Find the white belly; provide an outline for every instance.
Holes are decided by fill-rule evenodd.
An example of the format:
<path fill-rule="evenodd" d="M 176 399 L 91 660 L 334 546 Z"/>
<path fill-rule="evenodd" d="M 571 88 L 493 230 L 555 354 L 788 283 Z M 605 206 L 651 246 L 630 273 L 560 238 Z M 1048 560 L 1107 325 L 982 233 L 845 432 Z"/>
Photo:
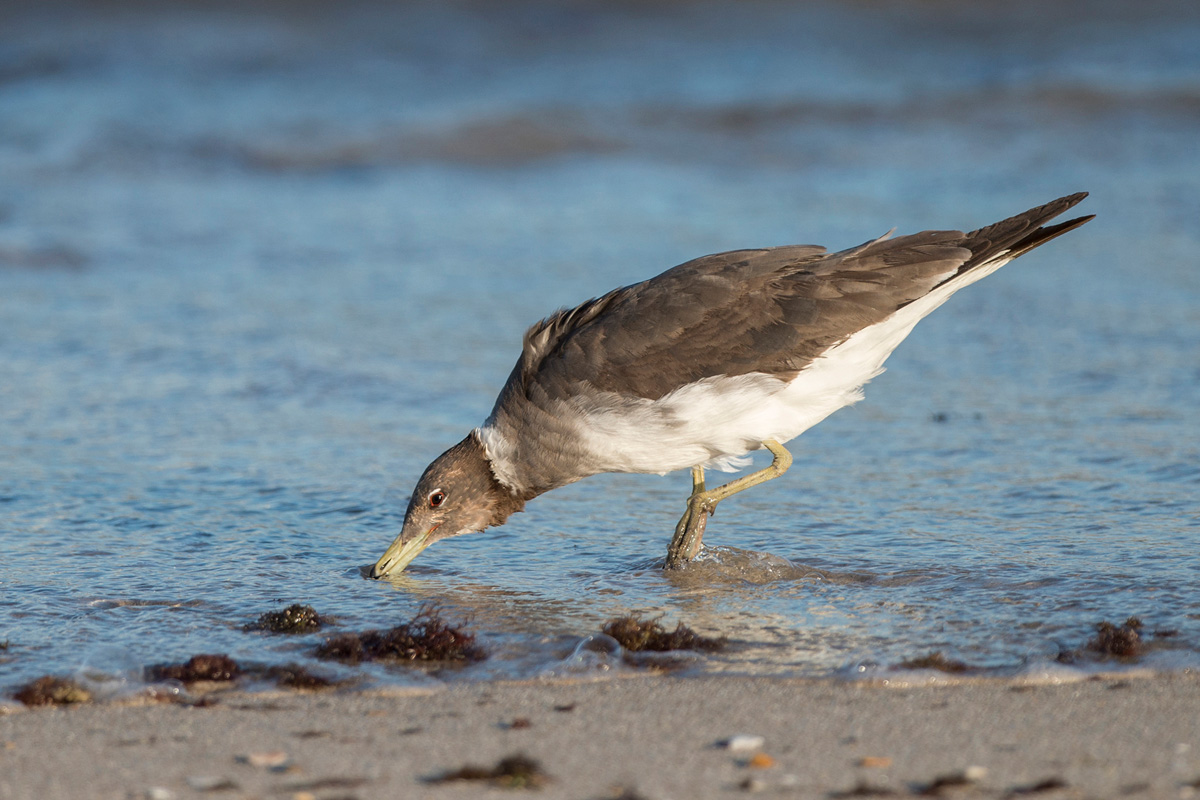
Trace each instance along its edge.
<path fill-rule="evenodd" d="M 789 382 L 764 373 L 712 377 L 683 387 L 657 400 L 623 400 L 619 407 L 578 398 L 568 402 L 580 416 L 578 434 L 596 472 L 638 472 L 659 474 L 700 465 L 732 472 L 746 465 L 742 456 L 761 447 L 763 440 L 789 441 L 839 409 L 862 399 L 862 386 L 883 371 L 884 361 L 922 318 L 942 304 L 952 293 L 1002 267 L 1009 260 L 1002 256 L 997 261 L 976 268 L 906 306 L 882 322 L 863 329 L 826 351 Z"/>

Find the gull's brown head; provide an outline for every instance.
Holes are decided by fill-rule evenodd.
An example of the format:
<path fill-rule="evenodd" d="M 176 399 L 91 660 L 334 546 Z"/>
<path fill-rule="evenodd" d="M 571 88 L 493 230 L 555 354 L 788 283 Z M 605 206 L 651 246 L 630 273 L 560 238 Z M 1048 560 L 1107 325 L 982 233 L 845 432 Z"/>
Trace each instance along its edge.
<path fill-rule="evenodd" d="M 502 524 L 512 513 L 522 510 L 525 500 L 510 493 L 495 477 L 483 446 L 476 433 L 472 432 L 463 440 L 445 452 L 429 465 L 418 482 L 410 499 L 401 533 L 372 568 L 372 577 L 379 578 L 399 573 L 423 550 L 438 540 L 461 534 L 480 531 L 490 526 Z"/>

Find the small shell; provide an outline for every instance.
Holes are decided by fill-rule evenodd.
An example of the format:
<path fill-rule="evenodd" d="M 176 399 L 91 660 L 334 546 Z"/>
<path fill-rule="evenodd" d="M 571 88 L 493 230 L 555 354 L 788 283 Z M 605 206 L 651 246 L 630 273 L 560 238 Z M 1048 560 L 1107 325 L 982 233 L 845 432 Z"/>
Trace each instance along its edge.
<path fill-rule="evenodd" d="M 729 751 L 734 754 L 749 754 L 762 748 L 765 743 L 765 738 L 759 735 L 743 734 L 738 734 L 727 739 L 724 744 Z"/>
<path fill-rule="evenodd" d="M 288 754 L 281 750 L 251 753 L 244 757 L 245 763 L 255 767 L 273 769 L 282 767 L 288 764 L 289 760 Z"/>

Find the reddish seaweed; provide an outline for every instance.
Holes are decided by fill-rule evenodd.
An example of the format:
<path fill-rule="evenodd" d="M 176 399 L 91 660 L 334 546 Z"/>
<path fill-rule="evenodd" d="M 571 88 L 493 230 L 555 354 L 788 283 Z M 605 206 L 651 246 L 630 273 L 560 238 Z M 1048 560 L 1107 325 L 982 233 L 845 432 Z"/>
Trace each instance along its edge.
<path fill-rule="evenodd" d="M 1139 618 L 1130 616 L 1120 627 L 1108 622 L 1101 622 L 1096 626 L 1097 634 L 1086 645 L 1087 649 L 1098 654 L 1120 658 L 1135 658 L 1143 654 L 1145 645 L 1139 632 L 1143 626 Z"/>
<path fill-rule="evenodd" d="M 287 688 L 302 690 L 315 690 L 331 688 L 341 685 L 339 681 L 314 673 L 301 666 L 293 664 L 268 667 L 262 673 L 264 677 L 275 682 L 279 686 Z"/>
<path fill-rule="evenodd" d="M 965 662 L 947 658 L 939 651 L 934 651 L 922 657 L 906 660 L 899 663 L 898 667 L 902 669 L 930 669 L 952 674 L 959 674 L 969 672 L 976 669 Z"/>
<path fill-rule="evenodd" d="M 309 633 L 318 630 L 326 624 L 327 620 L 321 617 L 311 605 L 293 604 L 280 611 L 268 612 L 261 615 L 256 622 L 246 625 L 243 630 L 250 631 L 265 631 L 273 633 L 294 634 Z"/>
<path fill-rule="evenodd" d="M 164 664 L 152 665 L 146 668 L 146 679 L 151 681 L 176 680 L 186 684 L 201 682 L 226 682 L 233 681 L 241 675 L 242 671 L 237 662 L 223 654 L 199 654 L 181 664 Z"/>
<path fill-rule="evenodd" d="M 659 624 L 658 618 L 646 620 L 639 619 L 638 615 L 628 615 L 609 620 L 602 628 L 603 632 L 616 640 L 625 649 L 632 652 L 650 651 L 655 652 L 666 652 L 675 650 L 716 651 L 723 649 L 727 643 L 725 638 L 714 639 L 700 636 L 680 622 L 674 631 L 668 631 Z"/>
<path fill-rule="evenodd" d="M 429 780 L 432 783 L 444 783 L 462 781 L 479 781 L 505 788 L 538 788 L 549 782 L 549 777 L 538 762 L 522 754 L 516 754 L 502 759 L 493 767 L 483 767 L 476 765 L 467 765 Z"/>
<path fill-rule="evenodd" d="M 1104 620 L 1095 626 L 1096 634 L 1081 648 L 1061 651 L 1056 658 L 1059 662 L 1071 664 L 1086 658 L 1097 659 L 1115 658 L 1126 660 L 1133 660 L 1145 654 L 1148 645 L 1141 635 L 1143 624 L 1139 618 L 1132 616 L 1119 626 Z"/>
<path fill-rule="evenodd" d="M 18 689 L 14 694 L 15 699 L 28 706 L 76 704 L 90 702 L 92 697 L 90 692 L 72 680 L 47 675 L 36 679 Z"/>
<path fill-rule="evenodd" d="M 486 652 L 475 642 L 475 635 L 453 627 L 441 619 L 437 608 L 427 607 L 421 609 L 413 620 L 387 630 L 370 630 L 359 633 L 347 633 L 331 637 L 316 649 L 316 657 L 352 664 L 378 660 L 419 662 L 477 662 L 486 658 Z"/>

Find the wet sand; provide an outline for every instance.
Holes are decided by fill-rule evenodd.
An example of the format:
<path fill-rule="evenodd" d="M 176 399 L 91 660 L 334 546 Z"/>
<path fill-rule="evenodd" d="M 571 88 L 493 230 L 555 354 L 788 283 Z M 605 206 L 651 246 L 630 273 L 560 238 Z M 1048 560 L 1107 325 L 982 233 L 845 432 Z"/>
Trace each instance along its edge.
<path fill-rule="evenodd" d="M 1178 675 L 1148 678 L 1100 677 L 1076 683 L 1034 685 L 995 681 L 940 686 L 906 687 L 767 679 L 640 677 L 592 683 L 456 685 L 441 691 L 400 694 L 225 694 L 209 707 L 104 705 L 23 711 L 0 716 L 0 798 L 160 798 L 217 797 L 356 798 L 520 796 L 525 790 L 544 798 L 709 798 L 751 793 L 797 797 L 867 796 L 871 793 L 952 797 L 1191 797 L 1200 793 L 1200 678 Z M 505 788 L 472 781 L 436 782 L 437 777 L 471 764 L 489 767 L 515 753 L 539 761 L 548 782 L 536 790 Z M 762 748 L 735 754 L 719 743 L 739 733 L 763 736 Z M 971 777 L 964 785 L 942 778 Z"/>
<path fill-rule="evenodd" d="M 1197 653 L 1194 521 L 1197 516 L 1197 248 L 1198 4 L 1181 2 L 667 3 L 39 3 L 0 3 L 0 334 L 0 532 L 0 692 L 42 673 L 138 674 L 145 665 L 202 651 L 273 664 L 304 657 L 298 647 L 241 630 L 276 598 L 312 599 L 349 629 L 381 628 L 433 599 L 474 622 L 497 655 L 467 682 L 433 693 L 220 694 L 212 707 L 106 705 L 21 711 L 0 701 L 0 798 L 452 798 L 522 794 L 472 783 L 430 783 L 438 775 L 523 752 L 550 776 L 536 796 L 572 798 L 837 797 L 857 794 L 1177 798 L 1200 794 L 1200 678 L 1181 674 L 1022 687 L 997 680 L 919 689 L 761 678 L 632 677 L 579 685 L 507 681 L 557 666 L 604 618 L 639 608 L 742 643 L 711 670 L 832 674 L 861 659 L 886 664 L 936 651 L 977 664 L 1011 665 L 1083 644 L 1097 620 L 1139 615 L 1183 652 Z M 646 566 L 661 553 L 686 485 L 610 476 L 557 492 L 495 535 L 458 541 L 394 584 L 363 581 L 354 565 L 372 563 L 396 532 L 414 476 L 489 410 L 528 324 L 550 312 L 701 254 L 734 247 L 816 241 L 845 248 L 888 230 L 980 225 L 1080 188 L 1099 221 L 924 323 L 859 410 L 814 429 L 788 483 L 724 516 L 711 540 L 805 565 L 796 575 L 680 582 Z M 715 744 L 737 733 L 764 736 L 759 767 Z M 975 767 L 973 784 L 937 783 Z"/>

